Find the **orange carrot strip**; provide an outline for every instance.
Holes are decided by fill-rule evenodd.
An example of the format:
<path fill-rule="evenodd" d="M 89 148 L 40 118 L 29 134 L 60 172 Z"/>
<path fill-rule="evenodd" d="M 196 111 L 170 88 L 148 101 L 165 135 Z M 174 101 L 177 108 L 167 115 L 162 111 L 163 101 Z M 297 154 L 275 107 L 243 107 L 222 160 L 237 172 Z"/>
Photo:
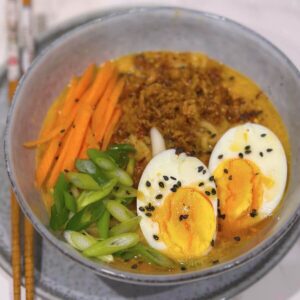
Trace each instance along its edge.
<path fill-rule="evenodd" d="M 71 127 L 69 135 L 62 149 L 59 157 L 56 163 L 53 168 L 47 184 L 49 188 L 54 186 L 55 183 L 60 172 L 66 169 L 71 170 L 73 169 L 75 160 L 80 150 L 82 143 L 84 139 L 87 128 L 93 111 L 91 107 L 87 105 L 87 106 L 83 107 L 76 117 L 74 123 L 74 127 Z"/>
<path fill-rule="evenodd" d="M 79 158 L 84 159 L 88 158 L 87 157 L 87 150 L 90 148 L 95 148 L 95 149 L 99 148 L 99 145 L 96 140 L 93 133 L 91 128 L 89 127 L 88 127 L 86 135 L 85 140 L 80 151 Z"/>
<path fill-rule="evenodd" d="M 80 79 L 80 80 L 75 90 L 75 99 L 80 99 L 91 83 L 93 79 L 95 70 L 95 64 L 92 64 L 87 67 L 87 68 Z"/>
<path fill-rule="evenodd" d="M 24 143 L 24 146 L 28 148 L 36 147 L 37 146 L 47 142 L 54 138 L 61 133 L 62 134 L 66 133 L 65 132 L 72 124 L 79 108 L 79 106 L 75 106 L 72 111 L 71 111 L 69 116 L 65 123 L 56 127 L 49 132 L 48 135 L 35 141 L 32 141 Z"/>
<path fill-rule="evenodd" d="M 96 140 L 99 140 L 99 137 L 97 133 L 98 132 L 98 128 L 100 127 L 103 120 L 103 116 L 104 116 L 107 105 L 108 105 L 109 99 L 113 91 L 116 84 L 117 78 L 117 74 L 115 73 L 110 80 L 105 91 L 96 108 L 93 115 L 91 125 L 92 123 L 92 128 L 94 135 L 95 133 Z"/>
<path fill-rule="evenodd" d="M 57 137 L 51 141 L 47 147 L 37 167 L 36 174 L 36 183 L 38 187 L 42 187 L 41 186 L 45 180 L 52 166 L 58 151 L 59 145 L 61 138 Z"/>
<path fill-rule="evenodd" d="M 99 71 L 91 87 L 91 90 L 89 96 L 86 100 L 86 103 L 92 106 L 92 107 L 96 105 L 98 100 L 99 100 L 103 93 L 109 80 L 113 74 L 114 68 L 114 67 L 111 62 L 107 61 Z"/>
<path fill-rule="evenodd" d="M 121 114 L 121 110 L 120 108 L 116 108 L 113 113 L 112 117 L 106 129 L 102 145 L 101 149 L 105 151 L 110 142 L 112 136 L 115 130 L 117 124 L 120 118 Z"/>
<path fill-rule="evenodd" d="M 69 114 L 73 107 L 75 103 L 74 104 L 75 96 L 75 92 L 77 87 L 79 83 L 77 78 L 73 77 L 71 81 L 69 89 L 65 100 L 62 107 L 60 114 L 60 118 L 64 118 Z M 57 120 L 52 120 L 55 122 L 57 122 Z"/>
<path fill-rule="evenodd" d="M 102 139 L 104 136 L 105 131 L 112 116 L 114 110 L 116 106 L 120 95 L 121 95 L 124 85 L 124 80 L 120 79 L 117 83 L 109 99 L 103 119 L 101 127 L 99 127 L 99 132 L 96 133 L 96 137 L 98 142 L 102 141 Z"/>

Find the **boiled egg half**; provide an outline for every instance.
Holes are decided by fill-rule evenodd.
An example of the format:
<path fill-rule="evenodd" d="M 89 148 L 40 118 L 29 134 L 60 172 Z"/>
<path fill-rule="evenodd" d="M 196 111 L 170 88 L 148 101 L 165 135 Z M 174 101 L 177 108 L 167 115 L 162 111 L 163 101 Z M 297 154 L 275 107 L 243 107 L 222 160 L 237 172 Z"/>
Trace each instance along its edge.
<path fill-rule="evenodd" d="M 138 215 L 142 218 L 140 224 L 141 229 L 146 240 L 150 246 L 162 252 L 168 256 L 180 262 L 200 257 L 208 253 L 216 237 L 217 197 L 216 188 L 214 179 L 205 165 L 198 159 L 172 149 L 161 152 L 154 157 L 145 168 L 138 186 L 137 205 Z"/>
<path fill-rule="evenodd" d="M 230 129 L 222 136 L 215 146 L 210 158 L 209 165 L 209 169 L 215 179 L 217 187 L 218 203 L 218 217 L 222 224 L 222 231 L 234 233 L 242 229 L 246 228 L 271 215 L 282 199 L 285 190 L 287 179 L 287 159 L 282 144 L 276 135 L 269 129 L 261 125 L 251 123 L 247 123 Z"/>

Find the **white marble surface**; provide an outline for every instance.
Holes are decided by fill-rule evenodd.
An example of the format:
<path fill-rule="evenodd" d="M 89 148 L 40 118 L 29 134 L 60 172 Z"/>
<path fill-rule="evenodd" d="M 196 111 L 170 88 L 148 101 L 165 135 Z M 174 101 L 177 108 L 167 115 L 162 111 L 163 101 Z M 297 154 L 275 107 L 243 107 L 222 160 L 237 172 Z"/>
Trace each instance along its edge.
<path fill-rule="evenodd" d="M 78 16 L 88 12 L 96 11 L 100 9 L 119 5 L 150 4 L 185 6 L 191 8 L 212 12 L 226 16 L 239 22 L 253 29 L 266 37 L 288 55 L 298 68 L 300 68 L 300 40 L 299 36 L 300 22 L 300 0 L 159 0 L 148 1 L 140 0 L 112 0 L 108 1 L 92 0 L 34 0 L 36 23 L 39 27 L 38 31 L 42 31 L 46 28 L 50 28 L 65 21 L 74 16 Z M 274 300 L 300 300 L 300 239 L 285 258 L 266 276 L 247 290 L 235 297 L 235 300 L 250 300 L 254 299 L 259 300 L 269 299 Z M 0 65 L 5 61 L 5 49 L 6 45 L 5 30 L 5 0 L 0 0 Z M 12 287 L 11 278 L 4 271 L 0 269 L 0 300 L 12 299 L 11 291 Z"/>

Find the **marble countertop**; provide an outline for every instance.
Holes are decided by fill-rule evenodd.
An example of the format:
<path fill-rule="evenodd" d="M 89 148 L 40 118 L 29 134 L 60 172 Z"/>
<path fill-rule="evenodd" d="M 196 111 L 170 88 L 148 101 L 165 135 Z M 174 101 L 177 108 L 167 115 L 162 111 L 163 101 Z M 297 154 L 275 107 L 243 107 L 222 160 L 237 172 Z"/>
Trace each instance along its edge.
<path fill-rule="evenodd" d="M 42 0 L 34 0 L 34 6 L 35 22 L 38 34 L 63 22 L 73 17 L 105 8 L 122 5 L 146 5 L 150 4 L 165 5 L 182 6 L 220 14 L 237 21 L 251 28 L 264 36 L 283 51 L 296 65 L 300 70 L 300 40 L 299 36 L 300 22 L 300 0 L 229 0 L 155 0 L 150 1 L 138 0 L 112 0 L 108 1 L 90 0 L 50 0 L 46 2 Z M 298 240 L 287 256 L 270 272 L 262 279 L 244 292 L 234 298 L 236 300 L 250 300 L 254 299 L 261 300 L 265 299 L 280 300 L 300 300 L 300 240 Z M 4 64 L 5 58 L 6 44 L 5 21 L 5 0 L 0 0 L 0 65 Z M 12 284 L 11 279 L 4 271 L 0 269 L 0 273 L 1 299 L 12 299 Z M 25 299 L 24 293 L 22 299 Z"/>

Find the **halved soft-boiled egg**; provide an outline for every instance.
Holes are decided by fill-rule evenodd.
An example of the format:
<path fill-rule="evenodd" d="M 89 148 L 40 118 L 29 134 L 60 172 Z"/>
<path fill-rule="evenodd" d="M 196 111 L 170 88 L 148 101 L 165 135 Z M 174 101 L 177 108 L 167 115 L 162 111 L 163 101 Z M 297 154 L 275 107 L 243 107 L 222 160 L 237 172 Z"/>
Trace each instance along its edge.
<path fill-rule="evenodd" d="M 222 231 L 233 233 L 250 226 L 270 215 L 278 205 L 284 194 L 287 178 L 287 162 L 285 153 L 282 144 L 274 133 L 267 128 L 261 125 L 250 123 L 245 124 L 229 129 L 221 138 L 215 146 L 210 158 L 209 165 L 209 169 L 215 179 L 217 187 L 218 203 L 218 216 L 221 222 Z"/>
<path fill-rule="evenodd" d="M 198 159 L 171 149 L 161 152 L 152 159 L 146 167 L 139 183 L 137 199 L 137 208 L 138 214 L 142 217 L 140 225 L 145 238 L 149 245 L 178 261 L 185 261 L 205 255 L 210 250 L 216 235 L 217 199 L 214 179 L 204 164 Z"/>

